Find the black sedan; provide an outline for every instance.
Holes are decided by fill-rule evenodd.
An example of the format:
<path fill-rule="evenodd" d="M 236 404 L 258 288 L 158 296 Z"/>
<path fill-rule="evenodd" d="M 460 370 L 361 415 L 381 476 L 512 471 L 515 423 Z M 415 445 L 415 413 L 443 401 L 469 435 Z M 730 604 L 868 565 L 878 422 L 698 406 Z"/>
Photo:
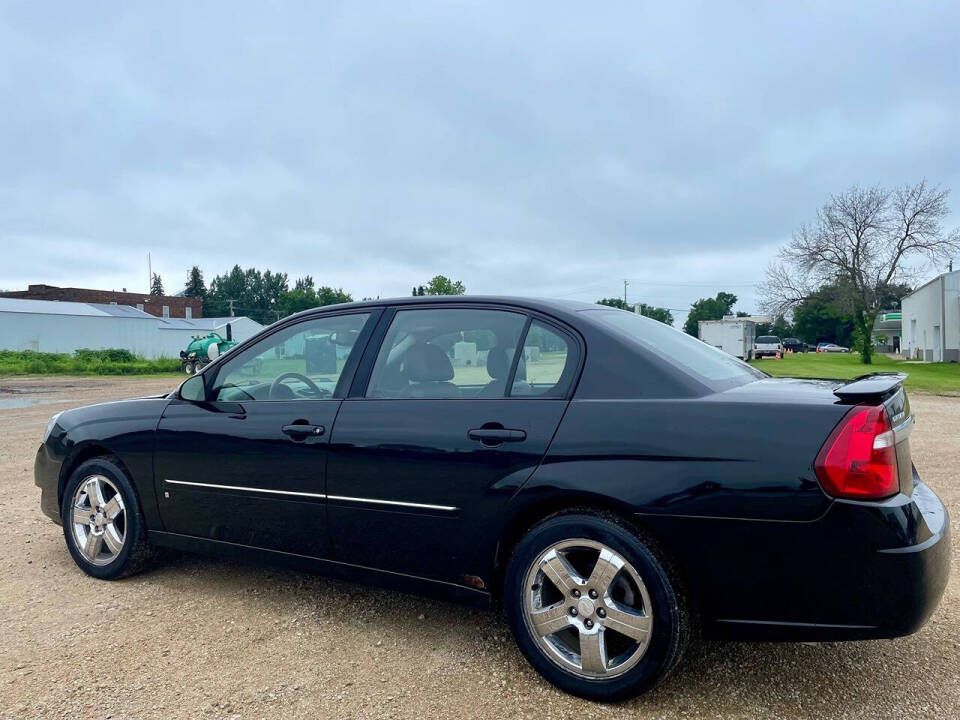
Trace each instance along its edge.
<path fill-rule="evenodd" d="M 938 497 L 917 477 L 908 440 L 914 421 L 900 375 L 870 375 L 848 383 L 773 378 L 666 325 L 631 313 L 589 304 L 489 297 L 439 298 L 356 303 L 313 310 L 280 321 L 213 362 L 169 395 L 102 404 L 64 412 L 51 419 L 35 462 L 43 512 L 62 525 L 68 549 L 83 572 L 107 580 L 144 569 L 155 547 L 205 551 L 303 567 L 348 578 L 505 609 L 521 652 L 540 673 L 565 690 L 594 699 L 619 699 L 651 689 L 676 666 L 691 636 L 790 641 L 887 638 L 915 632 L 933 612 L 946 585 L 949 565 L 948 517 Z"/>

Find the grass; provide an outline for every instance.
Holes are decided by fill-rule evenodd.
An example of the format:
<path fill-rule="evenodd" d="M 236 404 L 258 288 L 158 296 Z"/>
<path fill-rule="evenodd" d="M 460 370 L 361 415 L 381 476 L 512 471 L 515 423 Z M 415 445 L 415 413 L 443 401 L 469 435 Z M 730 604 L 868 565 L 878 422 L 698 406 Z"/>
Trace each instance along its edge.
<path fill-rule="evenodd" d="M 0 375 L 164 375 L 172 373 L 180 373 L 180 359 L 166 358 L 151 360 L 136 356 L 126 350 L 119 349 L 91 350 L 80 349 L 73 354 L 0 350 Z"/>
<path fill-rule="evenodd" d="M 776 377 L 847 379 L 871 372 L 903 372 L 909 375 L 905 384 L 908 391 L 939 394 L 960 395 L 960 364 L 950 363 L 923 363 L 900 360 L 884 355 L 874 355 L 872 365 L 861 365 L 859 354 L 832 354 L 812 352 L 786 355 L 779 361 L 769 358 L 751 361 L 752 365 Z"/>

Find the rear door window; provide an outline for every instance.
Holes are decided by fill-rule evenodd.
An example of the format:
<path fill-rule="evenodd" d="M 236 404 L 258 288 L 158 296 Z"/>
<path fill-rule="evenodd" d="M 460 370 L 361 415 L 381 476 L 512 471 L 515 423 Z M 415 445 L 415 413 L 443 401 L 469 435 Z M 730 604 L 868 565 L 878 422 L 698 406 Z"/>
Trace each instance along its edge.
<path fill-rule="evenodd" d="M 488 309 L 450 308 L 431 308 L 427 309 L 405 309 L 397 312 L 378 353 L 366 394 L 369 398 L 505 398 L 508 379 L 526 321 L 526 315 L 514 312 Z"/>
<path fill-rule="evenodd" d="M 576 362 L 576 346 L 566 333 L 538 320 L 532 320 L 523 344 L 523 355 L 518 364 L 510 395 L 514 397 L 564 397 L 571 382 Z"/>

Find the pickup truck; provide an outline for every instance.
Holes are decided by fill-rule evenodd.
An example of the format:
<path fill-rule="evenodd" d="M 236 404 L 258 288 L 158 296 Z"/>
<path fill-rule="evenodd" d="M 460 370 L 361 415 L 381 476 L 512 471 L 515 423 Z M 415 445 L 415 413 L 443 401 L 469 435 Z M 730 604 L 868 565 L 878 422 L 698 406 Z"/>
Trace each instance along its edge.
<path fill-rule="evenodd" d="M 765 356 L 775 356 L 779 353 L 783 353 L 783 346 L 779 337 L 775 336 L 757 336 L 754 342 L 754 350 L 753 354 L 755 358 L 761 358 Z"/>

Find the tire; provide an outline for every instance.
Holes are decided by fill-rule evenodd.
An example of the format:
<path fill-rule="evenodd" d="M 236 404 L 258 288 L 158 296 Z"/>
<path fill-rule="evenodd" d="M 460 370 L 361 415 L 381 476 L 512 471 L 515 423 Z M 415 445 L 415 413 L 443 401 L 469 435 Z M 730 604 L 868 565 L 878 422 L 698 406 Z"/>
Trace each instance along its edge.
<path fill-rule="evenodd" d="M 183 364 L 183 370 L 185 374 L 190 375 L 195 374 L 195 367 L 194 362 L 188 361 Z"/>
<path fill-rule="evenodd" d="M 652 539 L 616 515 L 586 510 L 554 515 L 532 528 L 517 544 L 508 563 L 504 583 L 504 607 L 517 644 L 529 663 L 546 679 L 566 692 L 596 701 L 615 701 L 630 698 L 652 689 L 674 669 L 692 635 L 693 620 L 686 595 L 668 560 Z M 558 567 L 569 571 L 568 592 L 562 592 L 553 578 Z M 553 633 L 544 637 L 535 626 Z M 624 629 L 640 640 L 620 633 Z M 594 596 L 591 583 L 600 588 Z M 592 582 L 599 576 L 607 580 Z"/>
<path fill-rule="evenodd" d="M 148 565 L 153 555 L 148 539 L 139 500 L 133 485 L 117 459 L 110 455 L 87 460 L 75 469 L 66 483 L 61 504 L 61 517 L 66 544 L 76 564 L 87 574 L 100 579 L 110 580 L 122 578 L 139 572 Z M 74 522 L 82 517 L 87 526 Z M 102 506 L 104 510 L 97 512 L 97 506 Z M 95 502 L 93 493 L 99 498 Z"/>

